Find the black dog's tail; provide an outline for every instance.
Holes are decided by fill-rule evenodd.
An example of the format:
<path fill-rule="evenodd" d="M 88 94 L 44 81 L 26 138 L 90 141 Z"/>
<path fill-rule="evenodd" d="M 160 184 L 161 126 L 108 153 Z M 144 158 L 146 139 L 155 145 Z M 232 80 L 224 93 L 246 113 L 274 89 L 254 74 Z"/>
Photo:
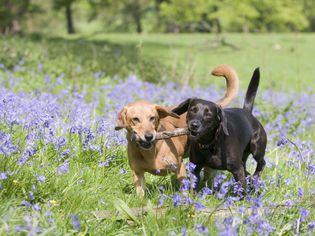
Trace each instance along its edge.
<path fill-rule="evenodd" d="M 256 68 L 254 71 L 253 75 L 249 84 L 246 94 L 244 103 L 243 108 L 244 109 L 248 110 L 251 114 L 253 108 L 254 102 L 258 88 L 260 79 L 260 73 L 259 68 Z"/>

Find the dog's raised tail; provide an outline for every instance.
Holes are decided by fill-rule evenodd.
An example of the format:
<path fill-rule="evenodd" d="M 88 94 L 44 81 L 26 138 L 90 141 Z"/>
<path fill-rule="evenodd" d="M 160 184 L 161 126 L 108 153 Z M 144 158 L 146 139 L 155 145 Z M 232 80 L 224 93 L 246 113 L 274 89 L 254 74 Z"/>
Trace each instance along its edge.
<path fill-rule="evenodd" d="M 253 108 L 254 102 L 258 88 L 260 79 L 260 73 L 259 68 L 256 68 L 253 74 L 247 90 L 244 102 L 243 109 L 245 109 L 251 112 L 252 112 Z"/>
<path fill-rule="evenodd" d="M 226 90 L 225 94 L 221 99 L 216 102 L 219 105 L 223 107 L 227 106 L 233 99 L 237 96 L 239 88 L 239 80 L 238 76 L 236 72 L 230 65 L 224 64 L 215 68 L 211 73 L 212 75 L 217 76 L 221 76 L 225 77 L 226 81 Z"/>

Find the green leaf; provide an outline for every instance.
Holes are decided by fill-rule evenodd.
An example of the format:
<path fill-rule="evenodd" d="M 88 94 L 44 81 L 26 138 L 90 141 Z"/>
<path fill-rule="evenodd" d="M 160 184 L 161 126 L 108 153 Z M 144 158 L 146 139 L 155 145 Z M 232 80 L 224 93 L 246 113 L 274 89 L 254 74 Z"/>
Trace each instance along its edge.
<path fill-rule="evenodd" d="M 114 206 L 118 212 L 125 216 L 129 219 L 135 222 L 135 223 L 139 225 L 140 223 L 138 219 L 137 219 L 135 215 L 132 211 L 124 201 L 118 198 L 118 199 L 114 201 Z"/>

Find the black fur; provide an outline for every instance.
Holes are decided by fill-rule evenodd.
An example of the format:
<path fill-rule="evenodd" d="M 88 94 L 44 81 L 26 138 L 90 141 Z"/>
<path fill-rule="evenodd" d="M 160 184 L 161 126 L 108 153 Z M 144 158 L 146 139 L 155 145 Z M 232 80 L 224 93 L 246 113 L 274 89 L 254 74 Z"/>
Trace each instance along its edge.
<path fill-rule="evenodd" d="M 205 166 L 215 169 L 223 170 L 227 170 L 231 172 L 236 180 L 241 182 L 243 188 L 246 189 L 246 181 L 245 177 L 250 174 L 246 170 L 246 162 L 250 153 L 257 162 L 257 165 L 254 176 L 259 176 L 265 165 L 264 157 L 267 141 L 266 133 L 260 122 L 251 114 L 255 98 L 259 83 L 259 69 L 257 68 L 254 72 L 247 91 L 243 108 L 228 108 L 224 109 L 212 102 L 195 98 L 188 99 L 172 110 L 179 115 L 187 111 L 187 123 L 190 133 L 189 137 L 190 141 L 190 161 L 196 165 L 194 172 L 199 182 L 200 171 Z"/>

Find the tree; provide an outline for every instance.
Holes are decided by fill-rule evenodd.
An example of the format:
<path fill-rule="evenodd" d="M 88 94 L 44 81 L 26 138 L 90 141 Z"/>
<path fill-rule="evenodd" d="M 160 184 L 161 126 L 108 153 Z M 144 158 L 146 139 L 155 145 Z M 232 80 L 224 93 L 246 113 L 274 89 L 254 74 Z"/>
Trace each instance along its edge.
<path fill-rule="evenodd" d="M 308 29 L 310 31 L 315 31 L 315 1 L 313 0 L 302 0 L 303 4 L 303 11 L 305 14 L 305 15 L 307 18 L 310 25 Z"/>
<path fill-rule="evenodd" d="M 30 4 L 30 0 L 26 0 L 22 1 L 18 0 L 0 0 L 0 29 L 2 34 L 21 34 L 22 32 L 22 26 L 21 22 L 27 12 L 28 12 Z"/>
<path fill-rule="evenodd" d="M 310 25 L 303 11 L 303 5 L 301 0 L 276 0 L 278 1 L 270 0 L 266 0 L 262 1 L 258 0 L 251 0 L 252 4 L 259 13 L 259 15 L 254 21 L 257 28 L 261 31 L 299 31 L 305 29 Z"/>
<path fill-rule="evenodd" d="M 161 13 L 165 20 L 167 27 L 167 31 L 179 32 L 180 31 L 195 31 L 201 28 L 205 31 L 211 31 L 211 24 L 214 22 L 210 22 L 208 16 L 209 12 L 213 12 L 214 2 L 216 1 L 208 0 L 197 0 L 193 1 L 189 0 L 174 0 L 167 2 L 162 2 L 160 7 L 161 9 Z"/>
<path fill-rule="evenodd" d="M 75 33 L 75 31 L 73 17 L 72 7 L 73 3 L 77 0 L 54 0 L 54 7 L 57 11 L 58 10 L 64 9 L 65 11 L 66 20 L 67 24 L 67 30 L 69 34 L 71 34 Z"/>

